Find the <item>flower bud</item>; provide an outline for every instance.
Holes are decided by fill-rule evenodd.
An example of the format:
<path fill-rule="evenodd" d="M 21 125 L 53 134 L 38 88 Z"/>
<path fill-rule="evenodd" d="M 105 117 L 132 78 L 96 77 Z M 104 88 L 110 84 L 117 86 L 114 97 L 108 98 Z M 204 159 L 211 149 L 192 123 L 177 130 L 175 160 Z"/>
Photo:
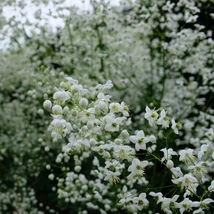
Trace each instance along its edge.
<path fill-rule="evenodd" d="M 43 104 L 44 109 L 49 110 L 50 110 L 52 106 L 52 102 L 49 100 L 45 100 Z"/>
<path fill-rule="evenodd" d="M 79 102 L 79 104 L 82 108 L 86 109 L 88 105 L 88 100 L 85 98 L 81 98 Z"/>
<path fill-rule="evenodd" d="M 76 117 L 78 113 L 75 109 L 72 109 L 71 111 L 71 115 L 74 117 Z"/>
<path fill-rule="evenodd" d="M 40 115 L 43 115 L 44 114 L 44 110 L 43 109 L 40 109 L 36 112 Z"/>
<path fill-rule="evenodd" d="M 129 138 L 129 134 L 127 130 L 123 130 L 121 133 L 121 136 L 125 139 Z"/>
<path fill-rule="evenodd" d="M 93 127 L 93 123 L 90 121 L 88 121 L 87 124 L 88 129 L 92 129 Z"/>
<path fill-rule="evenodd" d="M 105 114 L 108 112 L 108 107 L 106 103 L 102 101 L 100 101 L 98 105 L 98 107 L 99 111 Z"/>
<path fill-rule="evenodd" d="M 122 144 L 122 140 L 118 138 L 116 138 L 114 142 L 116 142 L 114 143 L 118 145 Z"/>
<path fill-rule="evenodd" d="M 79 172 L 81 171 L 81 166 L 75 166 L 74 171 Z"/>
<path fill-rule="evenodd" d="M 71 92 L 74 93 L 78 93 L 79 89 L 78 85 L 72 85 L 71 88 Z"/>
<path fill-rule="evenodd" d="M 54 174 L 49 174 L 48 178 L 51 180 L 54 180 Z"/>
<path fill-rule="evenodd" d="M 49 170 L 51 169 L 51 167 L 48 163 L 48 165 L 46 165 L 46 169 Z"/>
<path fill-rule="evenodd" d="M 54 114 L 62 114 L 62 107 L 59 105 L 54 105 L 52 108 L 53 115 Z"/>
<path fill-rule="evenodd" d="M 172 160 L 168 160 L 166 164 L 169 169 L 173 168 L 174 164 Z"/>

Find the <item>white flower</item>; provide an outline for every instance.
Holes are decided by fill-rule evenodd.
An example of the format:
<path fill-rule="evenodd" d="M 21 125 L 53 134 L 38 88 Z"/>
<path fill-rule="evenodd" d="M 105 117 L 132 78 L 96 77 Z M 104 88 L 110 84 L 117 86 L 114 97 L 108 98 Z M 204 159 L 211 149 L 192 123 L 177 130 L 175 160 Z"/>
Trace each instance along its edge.
<path fill-rule="evenodd" d="M 149 121 L 150 126 L 154 126 L 156 123 L 158 116 L 158 115 L 157 111 L 153 110 L 151 110 L 147 105 L 146 108 L 146 112 L 144 117 Z"/>
<path fill-rule="evenodd" d="M 149 137 L 148 135 L 149 142 L 152 142 L 153 144 L 156 143 L 156 137 L 154 135 L 150 135 Z"/>
<path fill-rule="evenodd" d="M 138 210 L 142 210 L 144 207 L 148 206 L 149 202 L 146 198 L 146 193 L 141 193 L 138 197 L 134 197 L 133 200 L 134 204 L 138 204 L 137 205 Z"/>
<path fill-rule="evenodd" d="M 150 192 L 149 195 L 151 195 L 151 196 L 156 198 L 157 199 L 157 203 L 160 203 L 163 199 L 163 194 L 161 192 L 155 193 L 157 192 Z"/>
<path fill-rule="evenodd" d="M 161 194 L 157 195 L 159 200 L 156 202 L 159 203 L 161 202 L 161 208 L 165 213 L 169 214 L 173 214 L 173 212 L 171 210 L 175 208 L 177 206 L 177 202 L 176 202 L 179 197 L 179 195 L 175 195 L 171 198 L 162 197 L 162 194 L 160 195 Z M 153 197 L 156 194 L 152 194 Z"/>
<path fill-rule="evenodd" d="M 199 213 L 199 214 L 203 213 L 201 214 L 206 213 L 202 210 L 207 209 L 205 210 L 209 209 L 208 204 L 213 203 L 214 201 L 213 199 L 208 198 L 204 199 L 203 201 L 201 201 L 199 206 L 200 208 L 194 211 L 193 214 Z"/>
<path fill-rule="evenodd" d="M 66 77 L 66 80 L 73 85 L 74 85 L 78 84 L 78 80 L 76 80 L 71 77 Z"/>
<path fill-rule="evenodd" d="M 98 111 L 104 114 L 107 114 L 108 112 L 108 103 L 106 102 L 107 101 L 99 100 L 97 105 Z"/>
<path fill-rule="evenodd" d="M 140 176 L 141 178 L 144 174 L 144 168 L 149 165 L 149 162 L 147 161 L 140 161 L 139 159 L 135 158 L 132 160 L 132 164 L 133 165 L 129 166 L 128 171 L 132 173 L 128 176 L 129 181 L 130 180 L 133 180 L 131 179 L 136 178 Z"/>
<path fill-rule="evenodd" d="M 167 149 L 165 148 L 160 150 L 161 151 L 164 153 L 164 156 L 161 160 L 162 162 L 166 160 L 171 160 L 172 159 L 172 155 L 176 155 L 178 154 L 174 151 L 173 150 L 172 148 Z"/>
<path fill-rule="evenodd" d="M 150 142 L 149 141 L 149 139 L 147 136 L 146 138 L 143 130 L 141 130 L 137 132 L 137 135 L 130 136 L 129 138 L 131 142 L 135 144 L 135 148 L 137 152 L 138 151 L 141 150 L 139 149 L 146 150 L 146 143 Z"/>
<path fill-rule="evenodd" d="M 129 111 L 128 106 L 126 106 L 124 102 L 122 102 L 120 108 L 121 106 L 120 112 L 123 113 L 124 116 L 128 117 L 129 116 L 129 112 L 127 111 Z"/>
<path fill-rule="evenodd" d="M 105 171 L 104 169 L 105 176 L 104 180 L 107 180 L 111 183 L 109 184 L 114 184 L 118 182 L 119 182 L 120 178 L 119 179 L 120 173 L 121 172 L 115 171 L 117 172 L 110 171 L 106 169 Z"/>
<path fill-rule="evenodd" d="M 163 128 L 168 128 L 169 126 L 169 121 L 170 123 L 168 116 L 167 118 L 166 113 L 164 109 L 163 109 L 160 114 L 160 117 L 157 122 L 158 125 L 162 125 Z"/>
<path fill-rule="evenodd" d="M 194 201 L 194 202 L 189 199 L 190 198 L 185 198 L 184 200 L 179 203 L 176 204 L 176 208 L 177 208 L 179 209 L 181 214 L 183 214 L 186 210 L 186 212 L 190 212 L 191 211 L 193 207 L 199 207 L 200 203 L 201 202 Z"/>
<path fill-rule="evenodd" d="M 180 167 L 174 167 L 170 169 L 172 173 L 172 177 L 175 178 L 182 177 L 183 175 L 182 171 L 181 171 Z"/>
<path fill-rule="evenodd" d="M 120 126 L 122 122 L 124 119 L 123 117 L 114 118 L 114 115 L 111 115 L 109 114 L 105 116 L 105 120 L 107 124 L 106 123 L 105 130 L 108 131 L 112 132 L 119 131 Z"/>
<path fill-rule="evenodd" d="M 99 93 L 97 96 L 98 99 L 103 101 L 110 102 L 111 95 L 110 97 L 110 95 L 106 95 L 102 93 Z"/>
<path fill-rule="evenodd" d="M 202 156 L 206 153 L 209 147 L 209 145 L 205 144 L 204 143 L 201 147 L 199 152 L 198 153 L 198 157 L 201 161 Z"/>
<path fill-rule="evenodd" d="M 184 162 L 188 164 L 194 164 L 195 162 L 195 156 L 193 154 L 194 150 L 192 149 L 185 149 L 180 151 L 179 152 L 179 156 L 180 154 L 179 160 Z"/>
<path fill-rule="evenodd" d="M 181 126 L 178 122 L 177 124 L 173 118 L 172 120 L 171 123 L 172 121 L 172 126 L 171 126 L 175 134 L 179 134 L 178 131 L 181 127 Z"/>
<path fill-rule="evenodd" d="M 208 188 L 208 189 L 210 192 L 214 192 L 214 179 L 211 183 L 211 184 Z"/>
<path fill-rule="evenodd" d="M 58 91 L 54 93 L 53 98 L 54 99 L 60 101 L 61 104 L 64 104 L 66 100 L 67 101 L 69 98 L 70 100 L 70 93 L 68 92 L 62 91 Z"/>
<path fill-rule="evenodd" d="M 190 170 L 192 170 L 192 174 L 198 179 L 203 180 L 201 181 L 205 181 L 205 179 L 204 175 L 208 174 L 207 173 L 207 168 L 205 162 L 201 161 L 197 163 L 188 167 L 187 169 Z"/>
<path fill-rule="evenodd" d="M 63 119 L 59 119 L 57 118 L 55 119 L 51 122 L 50 127 L 52 131 L 52 134 L 51 134 L 53 138 L 61 138 L 65 136 L 71 132 L 72 128 L 71 124 Z"/>
<path fill-rule="evenodd" d="M 172 179 L 172 181 L 175 185 L 176 184 L 182 188 L 180 189 L 184 189 L 189 190 L 188 193 L 195 192 L 196 192 L 196 189 L 199 184 L 198 185 L 198 180 L 193 176 L 191 175 L 193 174 L 188 173 L 190 174 L 187 174 L 182 177 L 176 179 Z"/>
<path fill-rule="evenodd" d="M 116 145 L 114 148 L 114 153 L 116 157 L 121 159 L 122 160 L 127 159 L 129 161 L 132 159 L 135 154 L 135 152 L 134 148 L 129 147 L 131 146 L 123 145 Z"/>
<path fill-rule="evenodd" d="M 119 103 L 111 103 L 109 106 L 110 112 L 116 113 L 120 112 L 121 107 Z"/>

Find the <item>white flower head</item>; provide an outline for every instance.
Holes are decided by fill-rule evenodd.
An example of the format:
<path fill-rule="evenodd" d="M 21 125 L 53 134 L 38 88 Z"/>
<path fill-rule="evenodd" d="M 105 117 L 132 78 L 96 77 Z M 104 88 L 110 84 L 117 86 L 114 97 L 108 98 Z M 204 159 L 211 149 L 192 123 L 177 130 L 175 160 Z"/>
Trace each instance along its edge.
<path fill-rule="evenodd" d="M 120 125 L 123 123 L 121 122 L 125 119 L 122 117 L 114 118 L 114 116 L 110 114 L 109 114 L 105 116 L 105 120 L 107 124 L 105 126 L 105 130 L 108 131 L 112 132 L 119 131 Z"/>
<path fill-rule="evenodd" d="M 128 171 L 132 173 L 133 175 L 137 175 L 142 176 L 144 175 L 144 168 L 149 165 L 149 162 L 147 161 L 140 161 L 139 159 L 135 158 L 132 160 L 132 164 L 133 165 L 129 166 Z"/>
<path fill-rule="evenodd" d="M 137 132 L 137 135 L 130 136 L 129 138 L 131 142 L 135 144 L 135 148 L 137 152 L 138 151 L 141 150 L 139 149 L 146 150 L 146 144 L 150 141 L 148 137 L 146 137 L 143 130 L 141 130 Z"/>
<path fill-rule="evenodd" d="M 166 148 L 159 150 L 162 151 L 164 154 L 164 156 L 161 160 L 162 162 L 166 160 L 171 160 L 172 159 L 172 155 L 177 155 L 177 152 L 173 151 L 173 149 L 171 148 L 167 149 Z"/>
<path fill-rule="evenodd" d="M 163 128 L 168 128 L 169 127 L 169 123 L 170 123 L 169 119 L 166 115 L 166 113 L 164 109 L 163 109 L 160 114 L 160 117 L 157 122 L 158 125 L 162 125 Z"/>
<path fill-rule="evenodd" d="M 120 112 L 121 108 L 120 104 L 118 103 L 111 103 L 109 106 L 110 112 L 116 113 Z"/>
<path fill-rule="evenodd" d="M 190 174 L 186 174 L 182 177 L 180 177 L 176 179 L 172 179 L 172 181 L 175 185 L 176 184 L 182 188 L 180 189 L 184 189 L 189 191 L 189 193 L 196 192 L 196 189 L 199 184 L 198 185 L 198 181 L 192 174 L 188 173 Z"/>
<path fill-rule="evenodd" d="M 43 104 L 44 109 L 49 110 L 50 110 L 52 106 L 52 102 L 49 100 L 45 100 Z"/>
<path fill-rule="evenodd" d="M 136 204 L 138 209 L 138 210 L 142 210 L 144 208 L 148 206 L 149 202 L 146 198 L 146 193 L 141 193 L 138 197 L 134 197 L 133 200 L 134 204 Z"/>
<path fill-rule="evenodd" d="M 62 91 L 58 91 L 54 93 L 53 98 L 54 99 L 60 102 L 59 103 L 59 104 L 63 104 L 68 100 L 69 100 L 71 95 L 70 92 Z"/>
<path fill-rule="evenodd" d="M 183 214 L 185 211 L 188 212 L 192 211 L 192 208 L 195 207 L 199 207 L 200 203 L 201 202 L 194 201 L 194 202 L 189 199 L 190 198 L 185 198 L 184 200 L 179 203 L 176 204 L 176 208 L 177 208 L 179 209 L 181 214 Z"/>
<path fill-rule="evenodd" d="M 144 117 L 149 121 L 150 126 L 154 126 L 156 124 L 158 116 L 159 116 L 156 110 L 151 110 L 147 105 L 146 107 L 146 112 Z"/>
<path fill-rule="evenodd" d="M 188 164 L 194 164 L 195 162 L 195 157 L 193 153 L 195 151 L 192 149 L 185 149 L 180 151 L 179 152 L 179 156 L 180 154 L 179 160 L 184 162 Z"/>

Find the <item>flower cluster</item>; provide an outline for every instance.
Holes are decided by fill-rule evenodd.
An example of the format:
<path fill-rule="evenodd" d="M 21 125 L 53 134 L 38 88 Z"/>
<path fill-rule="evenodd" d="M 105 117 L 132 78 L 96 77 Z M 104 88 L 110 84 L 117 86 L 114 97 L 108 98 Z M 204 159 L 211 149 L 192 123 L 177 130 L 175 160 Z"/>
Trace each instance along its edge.
<path fill-rule="evenodd" d="M 112 6 L 110 1 L 90 0 L 91 10 L 78 10 L 63 1 L 30 0 L 14 1 L 0 1 L 0 29 L 0 40 L 6 38 L 10 46 L 5 49 L 3 41 L 0 45 L 3 49 L 0 53 L 0 173 L 0 213 L 107 213 L 214 213 L 213 205 L 214 191 L 213 171 L 214 165 L 214 111 L 213 100 L 214 84 L 213 61 L 214 40 L 211 23 L 214 17 L 213 0 L 185 0 L 131 1 L 121 0 L 119 6 Z M 4 14 L 12 14 L 13 10 L 17 12 L 4 20 Z M 47 22 L 51 19 L 54 26 Z"/>
<path fill-rule="evenodd" d="M 208 186 L 204 184 L 210 183 L 211 179 L 206 173 L 214 166 L 214 162 L 203 160 L 203 156 L 207 150 L 208 146 L 202 145 L 200 150 L 195 154 L 195 150 L 187 148 L 176 151 L 168 147 L 169 136 L 174 133 L 174 137 L 182 127 L 179 123 L 167 116 L 165 110 L 151 110 L 147 105 L 144 117 L 151 127 L 160 126 L 163 130 L 162 136 L 156 137 L 152 134 L 146 135 L 143 130 L 136 131 L 135 135 L 130 134 L 132 124 L 129 120 L 129 111 L 127 106 L 123 103 L 111 102 L 111 97 L 104 92 L 113 85 L 109 82 L 102 86 L 95 92 L 94 88 L 85 88 L 72 78 L 70 77 L 60 84 L 61 86 L 55 94 L 69 94 L 69 98 L 64 102 L 59 105 L 57 100 L 53 98 L 52 114 L 53 120 L 50 124 L 49 129 L 54 140 L 66 138 L 68 142 L 62 145 L 62 151 L 56 158 L 56 163 L 62 167 L 68 166 L 64 170 L 64 176 L 50 174 L 48 178 L 57 180 L 58 182 L 56 190 L 59 198 L 64 198 L 65 201 L 73 204 L 78 203 L 86 203 L 87 209 L 102 210 L 102 213 L 114 212 L 119 209 L 125 209 L 131 212 L 136 213 L 140 210 L 149 208 L 152 199 L 147 196 L 158 198 L 157 204 L 161 203 L 161 209 L 167 213 L 173 213 L 173 210 L 179 209 L 181 213 L 195 209 L 194 213 L 202 212 L 209 208 L 209 204 L 214 202 L 209 196 L 213 190 L 212 183 Z M 150 182 L 148 173 L 155 165 L 157 168 L 157 161 L 151 161 L 149 157 L 153 158 L 168 169 L 171 175 L 171 180 L 172 186 L 178 186 L 177 191 L 179 195 L 176 194 L 169 198 L 163 196 L 162 192 L 154 192 L 149 189 Z M 202 201 L 195 200 L 195 196 L 200 197 L 200 187 L 207 191 L 202 196 Z M 114 189 L 115 185 L 123 187 L 123 193 L 120 192 L 120 188 Z M 162 157 L 156 149 L 161 147 Z M 106 200 L 108 201 L 99 206 L 95 205 Z M 81 198 L 77 192 L 81 186 Z M 165 145 L 159 145 L 163 140 L 165 138 Z M 208 148 L 214 152 L 213 146 Z M 87 162 L 87 170 L 83 168 Z M 47 103 L 52 101 L 46 100 L 43 104 Z M 56 108 L 61 111 L 55 111 Z M 74 167 L 70 167 L 71 163 Z"/>

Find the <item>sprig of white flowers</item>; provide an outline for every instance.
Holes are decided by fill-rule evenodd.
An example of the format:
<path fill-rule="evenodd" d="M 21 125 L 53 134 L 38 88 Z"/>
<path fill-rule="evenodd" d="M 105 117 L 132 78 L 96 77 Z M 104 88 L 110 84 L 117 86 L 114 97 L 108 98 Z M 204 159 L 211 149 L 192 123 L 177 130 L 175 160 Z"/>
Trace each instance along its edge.
<path fill-rule="evenodd" d="M 66 81 L 60 84 L 60 87 L 53 98 L 53 106 L 50 100 L 44 101 L 44 108 L 47 109 L 52 106 L 52 114 L 53 120 L 49 127 L 52 136 L 55 140 L 67 138 L 67 144 L 63 145 L 62 152 L 56 157 L 56 163 L 61 164 L 65 163 L 73 158 L 75 167 L 67 172 L 65 178 L 60 178 L 59 175 L 50 174 L 48 179 L 58 179 L 58 196 L 73 203 L 84 200 L 87 201 L 89 207 L 96 210 L 95 204 L 91 204 L 91 200 L 103 200 L 112 190 L 114 184 L 126 184 L 129 191 L 133 191 L 138 192 L 133 185 L 148 185 L 146 171 L 154 165 L 153 161 L 141 160 L 136 154 L 143 151 L 154 157 L 166 166 L 171 172 L 171 179 L 173 184 L 178 186 L 183 194 L 183 201 L 178 202 L 178 194 L 171 198 L 162 197 L 162 193 L 154 193 L 151 191 L 148 195 L 155 197 L 158 196 L 157 203 L 161 203 L 162 210 L 167 213 L 172 213 L 173 209 L 178 209 L 182 212 L 197 208 L 194 213 L 207 209 L 209 204 L 214 200 L 207 198 L 200 202 L 192 200 L 192 196 L 197 194 L 197 188 L 210 179 L 205 175 L 207 162 L 201 160 L 208 146 L 202 146 L 199 152 L 199 160 L 193 153 L 193 149 L 184 149 L 177 152 L 170 148 L 163 147 L 161 150 L 163 152 L 163 156 L 160 160 L 156 153 L 158 138 L 153 135 L 145 135 L 143 130 L 136 131 L 135 135 L 130 135 L 127 131 L 127 123 L 129 119 L 129 111 L 124 102 L 120 103 L 112 103 L 110 95 L 105 94 L 105 89 L 108 88 L 109 81 L 106 85 L 100 86 L 100 89 L 93 93 L 94 88 L 85 88 L 70 76 Z M 158 125 L 165 131 L 170 127 L 175 134 L 179 134 L 178 130 L 181 129 L 181 125 L 171 118 L 171 128 L 170 126 L 170 118 L 164 109 L 160 110 L 150 109 L 147 105 L 145 116 L 149 123 L 153 127 Z M 115 205 L 133 212 L 147 208 L 149 204 L 149 200 L 146 193 L 141 192 L 137 198 L 136 195 L 120 196 L 119 204 Z M 88 192 L 95 183 L 84 175 L 82 169 L 83 161 L 88 161 L 90 157 L 93 157 L 93 163 L 90 174 L 102 188 L 102 192 L 96 188 L 89 194 Z M 187 173 L 183 172 L 182 168 L 173 161 L 173 157 L 179 156 L 179 161 L 187 165 Z M 79 183 L 86 188 L 82 189 L 83 194 L 81 198 L 75 196 Z M 71 179 L 71 174 L 78 183 L 75 187 L 69 182 L 60 182 L 61 179 L 66 180 Z M 212 184 L 206 190 L 207 194 L 213 191 Z M 105 212 L 109 212 L 111 205 L 110 201 L 108 208 L 104 208 Z M 188 204 L 183 209 L 182 207 L 184 203 Z M 82 183 L 81 177 L 85 178 Z M 134 143 L 134 148 L 130 143 Z"/>

